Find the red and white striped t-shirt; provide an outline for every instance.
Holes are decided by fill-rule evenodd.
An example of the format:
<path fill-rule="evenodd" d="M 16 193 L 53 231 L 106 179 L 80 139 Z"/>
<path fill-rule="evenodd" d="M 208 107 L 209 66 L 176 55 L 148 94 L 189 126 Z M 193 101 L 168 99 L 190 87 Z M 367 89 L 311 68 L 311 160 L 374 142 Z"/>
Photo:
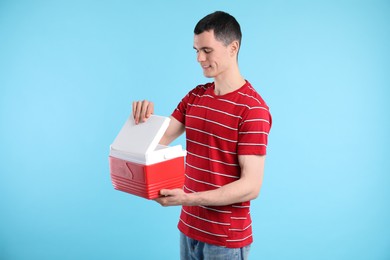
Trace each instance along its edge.
<path fill-rule="evenodd" d="M 271 127 L 271 116 L 267 105 L 248 81 L 239 89 L 225 95 L 218 96 L 214 94 L 214 82 L 198 86 L 187 94 L 178 105 L 172 116 L 185 125 L 187 142 L 186 146 L 187 152 L 184 191 L 188 193 L 198 192 L 215 189 L 232 182 L 240 178 L 240 169 L 238 161 L 238 155 L 265 155 L 266 151 L 268 135 Z M 250 201 L 226 206 L 183 206 L 178 226 L 179 230 L 191 238 L 211 244 L 233 248 L 237 248 L 249 245 L 253 242 L 250 212 Z"/>

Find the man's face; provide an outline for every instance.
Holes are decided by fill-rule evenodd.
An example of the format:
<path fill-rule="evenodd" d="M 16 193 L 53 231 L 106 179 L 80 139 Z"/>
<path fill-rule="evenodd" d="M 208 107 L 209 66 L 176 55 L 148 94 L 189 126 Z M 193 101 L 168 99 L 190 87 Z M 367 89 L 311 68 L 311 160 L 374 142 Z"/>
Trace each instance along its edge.
<path fill-rule="evenodd" d="M 215 39 L 213 30 L 209 31 L 206 31 L 198 35 L 194 35 L 194 48 L 197 53 L 197 60 L 200 64 L 203 70 L 204 76 L 210 78 L 215 78 L 224 74 L 230 67 L 233 60 L 230 54 L 229 49 L 230 45 L 226 46 L 221 42 Z"/>

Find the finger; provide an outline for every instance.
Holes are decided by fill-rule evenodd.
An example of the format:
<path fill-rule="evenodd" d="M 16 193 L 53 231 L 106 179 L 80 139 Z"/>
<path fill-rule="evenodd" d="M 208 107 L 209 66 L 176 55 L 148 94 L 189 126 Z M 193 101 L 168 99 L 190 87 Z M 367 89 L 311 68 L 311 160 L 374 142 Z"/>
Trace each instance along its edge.
<path fill-rule="evenodd" d="M 169 190 L 165 189 L 161 189 L 163 190 L 160 190 L 160 195 L 165 196 L 169 196 L 170 195 Z"/>
<path fill-rule="evenodd" d="M 137 101 L 135 107 L 135 116 L 134 114 L 135 123 L 137 124 L 139 123 L 142 116 L 142 103 L 141 101 Z"/>
<path fill-rule="evenodd" d="M 149 101 L 145 100 L 143 100 L 141 104 L 142 104 L 141 109 L 141 118 L 140 118 L 143 122 L 146 121 L 147 117 L 148 110 L 149 108 L 148 109 L 149 105 Z"/>
<path fill-rule="evenodd" d="M 164 207 L 169 206 L 168 198 L 164 197 L 160 197 L 153 200 L 155 201 L 160 204 L 160 205 Z"/>
<path fill-rule="evenodd" d="M 147 110 L 146 117 L 149 118 L 154 112 L 154 103 L 152 102 L 150 102 Z"/>
<path fill-rule="evenodd" d="M 132 115 L 135 120 L 136 112 L 137 102 L 135 101 L 133 101 L 132 104 Z"/>

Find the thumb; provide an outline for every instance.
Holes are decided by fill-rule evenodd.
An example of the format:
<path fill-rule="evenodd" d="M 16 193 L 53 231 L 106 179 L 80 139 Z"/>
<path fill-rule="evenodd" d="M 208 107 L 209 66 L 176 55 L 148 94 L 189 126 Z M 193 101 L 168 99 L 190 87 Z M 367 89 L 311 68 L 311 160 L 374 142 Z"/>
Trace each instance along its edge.
<path fill-rule="evenodd" d="M 165 196 L 169 196 L 170 194 L 169 190 L 167 189 L 164 189 L 160 190 L 160 195 Z"/>

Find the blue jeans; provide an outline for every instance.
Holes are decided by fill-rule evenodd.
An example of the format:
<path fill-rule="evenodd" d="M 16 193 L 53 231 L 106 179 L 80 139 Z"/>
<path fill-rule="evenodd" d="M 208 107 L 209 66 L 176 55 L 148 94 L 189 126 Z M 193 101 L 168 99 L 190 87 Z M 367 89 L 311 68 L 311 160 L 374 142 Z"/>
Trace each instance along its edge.
<path fill-rule="evenodd" d="M 201 242 L 190 238 L 180 232 L 180 259 L 183 260 L 243 260 L 247 260 L 249 255 L 250 245 L 242 248 L 229 248 L 218 246 L 213 245 Z"/>

